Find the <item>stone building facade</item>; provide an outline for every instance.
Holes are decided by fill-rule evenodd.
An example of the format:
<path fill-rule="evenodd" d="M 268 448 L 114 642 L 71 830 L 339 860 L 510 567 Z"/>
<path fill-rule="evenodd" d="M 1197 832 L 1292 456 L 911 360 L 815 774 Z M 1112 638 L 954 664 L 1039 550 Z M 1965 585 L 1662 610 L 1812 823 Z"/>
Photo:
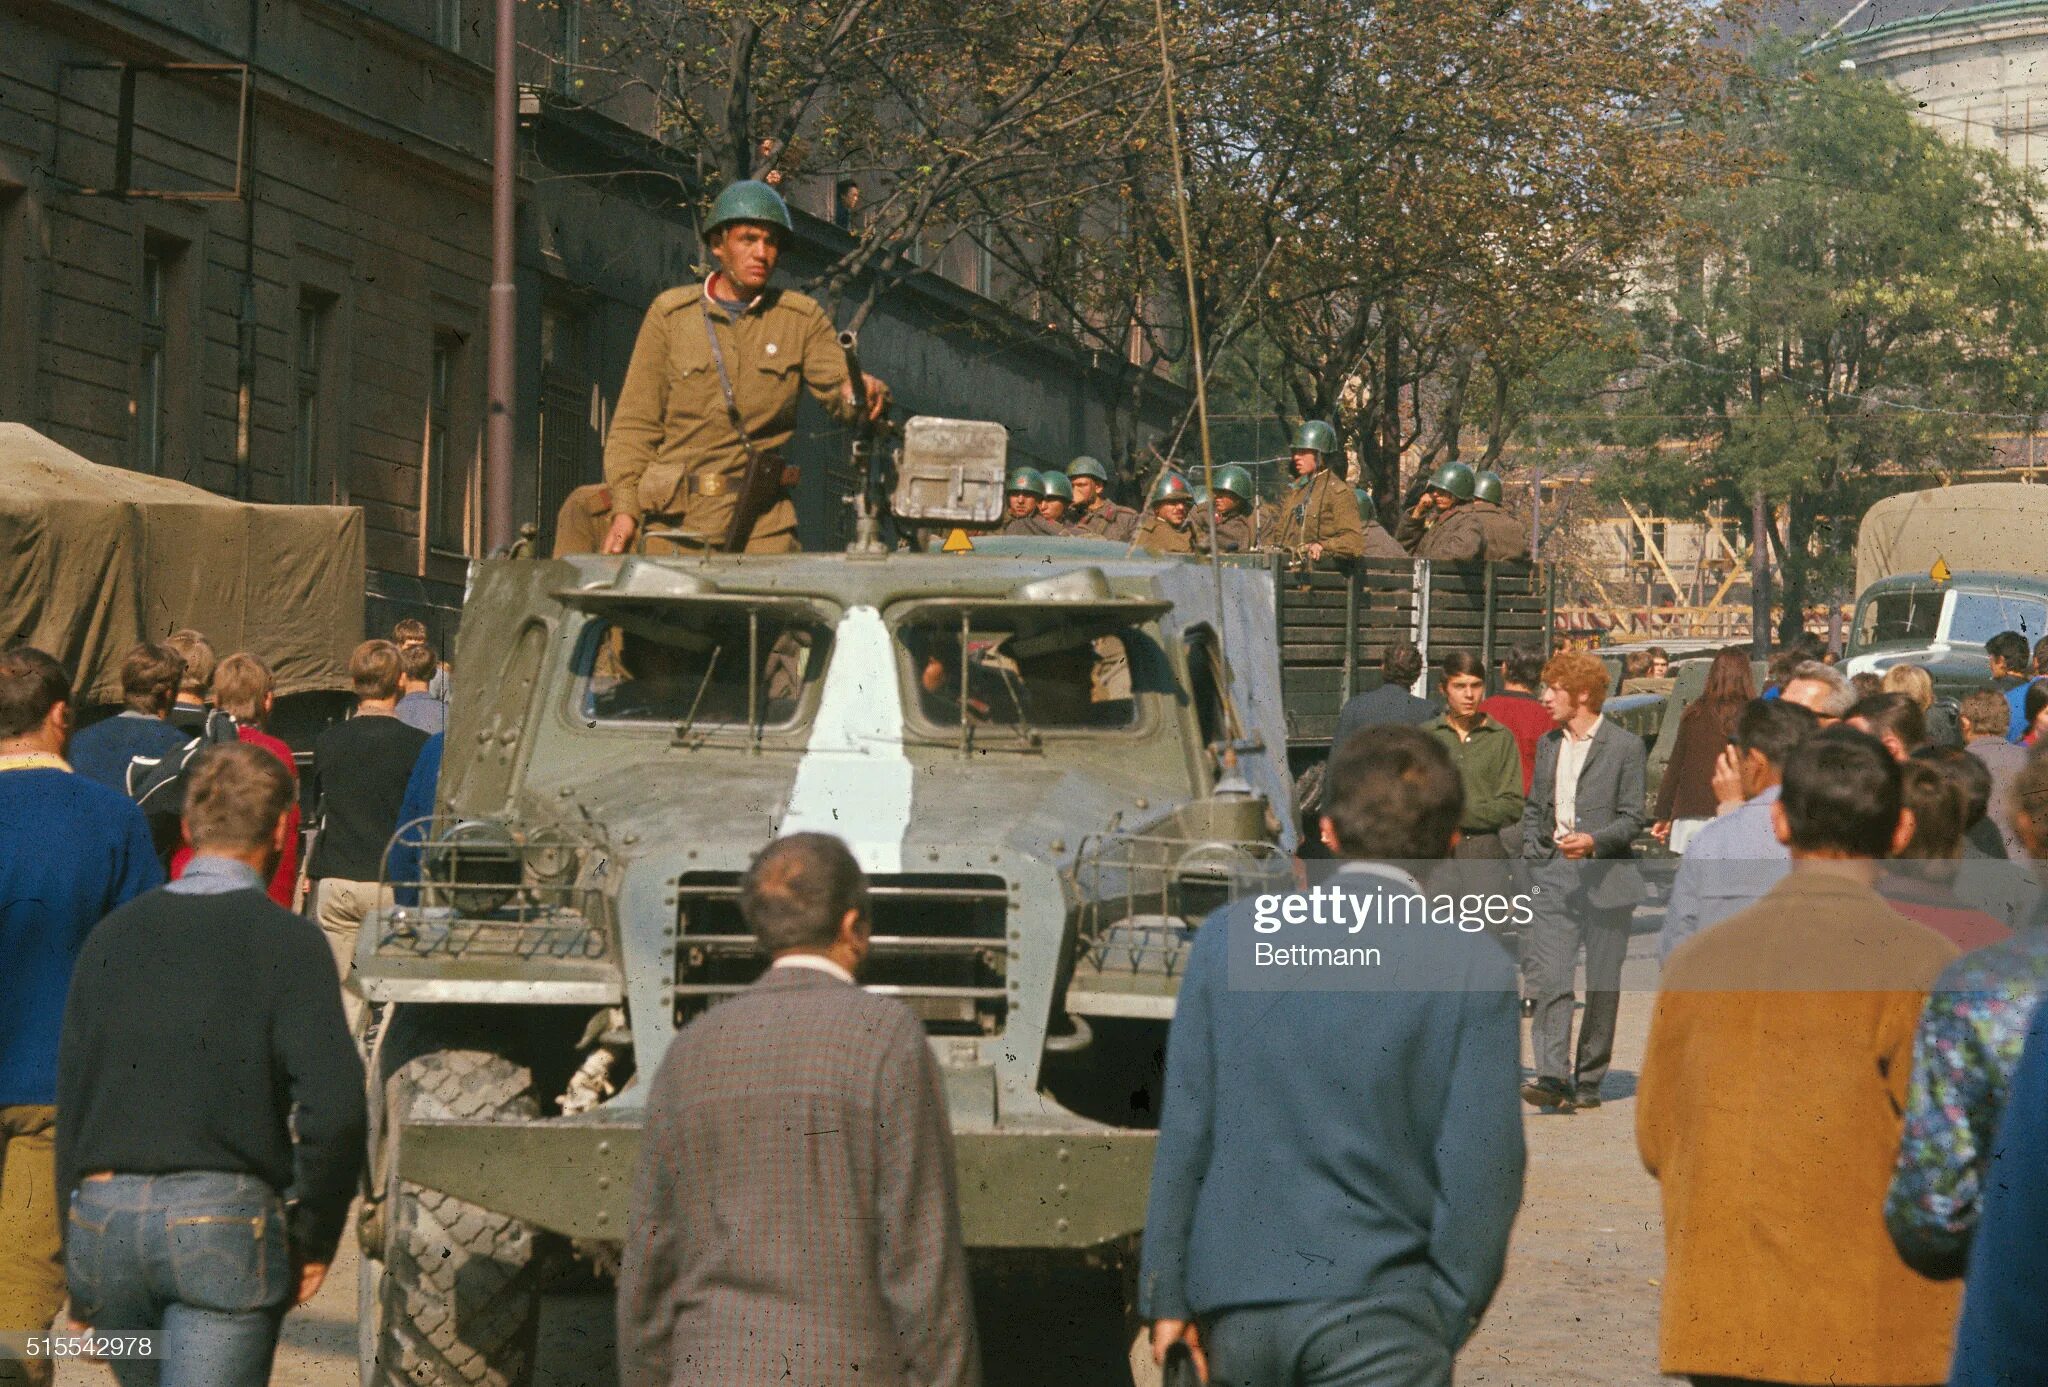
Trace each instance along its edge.
<path fill-rule="evenodd" d="M 147 470 L 262 502 L 340 502 L 363 508 L 367 534 L 369 630 L 418 613 L 447 638 L 479 536 L 490 220 L 491 15 L 488 0 L 276 0 L 200 5 L 184 0 L 15 0 L 0 18 L 0 415 L 27 423 L 97 462 Z M 562 495 L 599 474 L 603 434 L 640 318 L 655 293 L 688 277 L 699 257 L 661 151 L 628 129 L 537 90 L 522 104 L 515 517 L 548 533 Z M 1011 427 L 1013 454 L 1045 463 L 1104 446 L 1115 377 L 1069 343 L 934 275 L 893 289 L 863 333 L 863 359 L 913 411 L 997 418 Z M 847 485 L 825 416 L 812 410 L 797 452 L 806 543 L 834 542 Z M 804 217 L 789 261 L 798 273 L 834 253 L 836 227 Z M 1182 406 L 1180 390 L 1153 378 L 1137 411 L 1145 428 L 1164 429 Z"/>

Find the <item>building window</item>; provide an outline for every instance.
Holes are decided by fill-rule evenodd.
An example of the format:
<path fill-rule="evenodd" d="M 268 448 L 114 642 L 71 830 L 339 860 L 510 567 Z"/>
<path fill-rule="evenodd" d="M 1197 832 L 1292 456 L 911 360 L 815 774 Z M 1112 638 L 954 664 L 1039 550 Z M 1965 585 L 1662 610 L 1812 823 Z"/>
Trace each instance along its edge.
<path fill-rule="evenodd" d="M 462 31 L 463 27 L 462 0 L 431 0 L 433 8 L 435 41 L 445 48 L 458 53 L 462 50 Z"/>
<path fill-rule="evenodd" d="M 135 468 L 151 474 L 164 474 L 169 400 L 166 356 L 168 347 L 166 321 L 171 266 L 169 248 L 154 242 L 145 245 L 142 261 L 138 321 L 138 362 L 134 414 Z"/>
<path fill-rule="evenodd" d="M 449 332 L 436 335 L 431 359 L 425 445 L 428 549 L 457 555 L 467 552 L 471 470 L 455 429 L 455 409 L 460 390 L 460 370 L 463 353 L 463 339 Z"/>
<path fill-rule="evenodd" d="M 581 21 L 582 0 L 557 0 L 560 16 L 555 83 L 557 92 L 564 97 L 575 98 L 583 82 L 580 75 L 582 26 Z"/>
<path fill-rule="evenodd" d="M 330 370 L 331 315 L 335 297 L 308 289 L 301 289 L 296 316 L 294 361 L 295 403 L 292 466 L 287 497 L 294 503 L 333 503 L 338 499 L 330 486 L 333 459 L 328 456 L 327 413 L 323 403 L 323 387 Z"/>
<path fill-rule="evenodd" d="M 571 304 L 550 300 L 542 305 L 540 326 L 541 374 L 538 407 L 538 436 L 537 521 L 542 552 L 552 551 L 557 513 L 573 489 L 595 479 L 593 472 L 591 389 L 584 353 L 585 325 L 583 315 Z"/>

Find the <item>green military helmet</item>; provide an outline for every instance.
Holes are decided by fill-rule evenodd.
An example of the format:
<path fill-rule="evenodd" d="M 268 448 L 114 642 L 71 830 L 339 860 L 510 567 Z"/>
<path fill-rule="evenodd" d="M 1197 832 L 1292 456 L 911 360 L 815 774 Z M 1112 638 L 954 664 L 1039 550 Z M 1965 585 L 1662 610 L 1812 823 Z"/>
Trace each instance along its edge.
<path fill-rule="evenodd" d="M 794 231 L 785 201 L 773 186 L 757 180 L 739 180 L 725 187 L 714 201 L 704 227 L 707 239 L 723 226 L 737 222 L 755 222 L 777 227 L 786 234 Z"/>
<path fill-rule="evenodd" d="M 1192 490 L 1186 478 L 1178 472 L 1169 470 L 1164 473 L 1154 485 L 1148 498 L 1148 506 L 1154 506 L 1167 501 L 1193 501 Z"/>
<path fill-rule="evenodd" d="M 1475 475 L 1472 469 L 1464 463 L 1452 461 L 1439 466 L 1432 474 L 1427 485 L 1428 489 L 1445 492 L 1461 502 L 1469 502 L 1475 498 Z"/>
<path fill-rule="evenodd" d="M 1089 478 L 1106 485 L 1110 478 L 1103 464 L 1091 456 L 1081 455 L 1071 460 L 1066 469 L 1066 477 L 1071 478 Z"/>
<path fill-rule="evenodd" d="M 1214 490 L 1218 493 L 1231 495 L 1247 506 L 1255 501 L 1255 489 L 1248 470 L 1238 464 L 1228 464 L 1214 471 Z"/>
<path fill-rule="evenodd" d="M 1046 495 L 1046 486 L 1044 478 L 1040 472 L 1028 466 L 1020 466 L 1010 470 L 1006 483 L 1006 494 L 1025 493 L 1042 498 Z"/>
<path fill-rule="evenodd" d="M 1073 494 L 1069 476 L 1064 472 L 1048 470 L 1040 474 L 1044 489 L 1042 495 L 1048 499 L 1058 499 L 1071 503 L 1073 499 Z"/>
<path fill-rule="evenodd" d="M 1502 480 L 1498 474 L 1490 470 L 1482 470 L 1476 473 L 1474 484 L 1474 498 L 1497 505 L 1503 504 L 1504 488 Z"/>
<path fill-rule="evenodd" d="M 1375 524 L 1378 520 L 1377 511 L 1370 490 L 1364 487 L 1354 487 L 1354 493 L 1362 521 L 1368 524 Z"/>
<path fill-rule="evenodd" d="M 1333 426 L 1326 421 L 1313 419 L 1304 421 L 1296 431 L 1292 446 L 1293 451 L 1314 451 L 1326 461 L 1337 451 L 1337 437 Z"/>

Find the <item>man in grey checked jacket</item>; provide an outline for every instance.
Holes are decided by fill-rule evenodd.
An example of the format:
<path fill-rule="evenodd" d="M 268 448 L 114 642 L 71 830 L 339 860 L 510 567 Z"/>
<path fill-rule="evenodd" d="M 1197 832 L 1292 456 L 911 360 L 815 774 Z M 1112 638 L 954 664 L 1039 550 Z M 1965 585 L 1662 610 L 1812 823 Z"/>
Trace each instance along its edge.
<path fill-rule="evenodd" d="M 760 981 L 691 1022 L 672 1043 L 652 1082 L 617 1300 L 621 1387 L 861 1384 L 865 1387 L 978 1387 L 980 1364 L 958 1216 L 952 1146 L 941 1082 L 920 1022 L 901 1002 L 855 987 L 852 975 L 868 949 L 867 883 L 844 844 L 829 835 L 804 833 L 777 840 L 760 854 L 742 885 L 741 912 L 773 962 Z"/>

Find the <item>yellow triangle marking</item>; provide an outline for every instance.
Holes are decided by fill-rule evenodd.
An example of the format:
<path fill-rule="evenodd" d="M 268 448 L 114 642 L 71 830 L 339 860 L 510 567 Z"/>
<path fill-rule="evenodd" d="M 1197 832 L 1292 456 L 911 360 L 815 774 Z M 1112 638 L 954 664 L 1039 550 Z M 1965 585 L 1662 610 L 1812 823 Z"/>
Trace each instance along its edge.
<path fill-rule="evenodd" d="M 1951 577 L 1951 571 L 1943 558 L 1938 556 L 1930 571 L 1930 576 L 1932 580 L 1938 583 L 1948 582 Z"/>
<path fill-rule="evenodd" d="M 948 535 L 941 549 L 946 553 L 954 553 L 971 552 L 974 547 L 966 531 L 956 527 Z"/>

